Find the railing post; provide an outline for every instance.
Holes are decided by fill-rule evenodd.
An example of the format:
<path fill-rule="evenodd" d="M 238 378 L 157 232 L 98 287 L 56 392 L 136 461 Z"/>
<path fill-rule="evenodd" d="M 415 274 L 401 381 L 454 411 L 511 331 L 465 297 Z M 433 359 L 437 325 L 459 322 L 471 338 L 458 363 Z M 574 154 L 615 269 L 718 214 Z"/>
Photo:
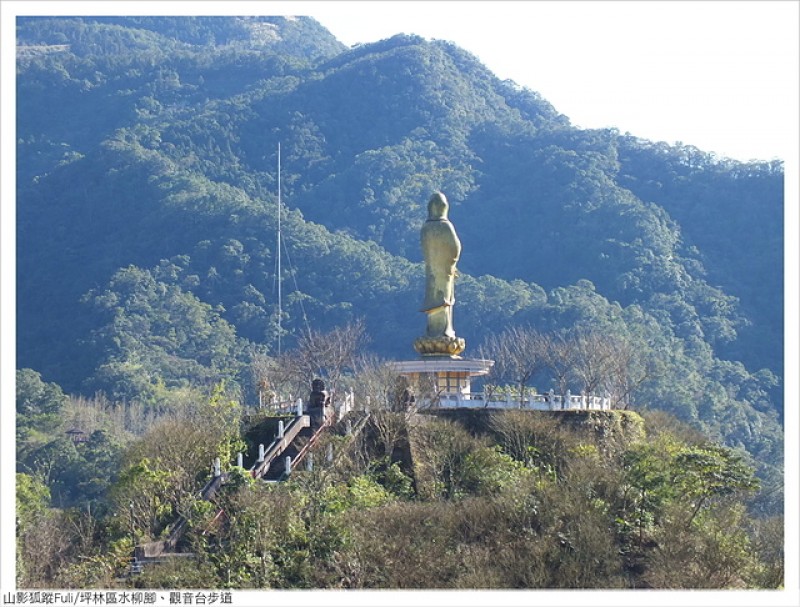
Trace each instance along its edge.
<path fill-rule="evenodd" d="M 290 475 L 292 470 L 292 460 L 291 456 L 286 456 L 285 461 L 285 475 Z"/>
<path fill-rule="evenodd" d="M 265 458 L 265 448 L 264 444 L 259 444 L 259 451 L 258 462 L 263 462 Z"/>
<path fill-rule="evenodd" d="M 283 438 L 285 433 L 284 421 L 279 419 L 278 424 L 278 431 L 277 438 Z"/>
<path fill-rule="evenodd" d="M 566 392 L 565 399 L 564 408 L 568 411 L 571 407 L 571 392 L 568 388 Z"/>
<path fill-rule="evenodd" d="M 550 411 L 551 410 L 555 410 L 556 406 L 554 389 L 551 388 L 549 392 Z"/>
<path fill-rule="evenodd" d="M 303 402 L 301 398 L 298 398 L 296 402 L 296 413 L 297 417 L 301 417 L 303 414 Z"/>
<path fill-rule="evenodd" d="M 308 453 L 306 457 L 306 471 L 312 471 L 314 462 L 313 461 L 313 453 Z"/>

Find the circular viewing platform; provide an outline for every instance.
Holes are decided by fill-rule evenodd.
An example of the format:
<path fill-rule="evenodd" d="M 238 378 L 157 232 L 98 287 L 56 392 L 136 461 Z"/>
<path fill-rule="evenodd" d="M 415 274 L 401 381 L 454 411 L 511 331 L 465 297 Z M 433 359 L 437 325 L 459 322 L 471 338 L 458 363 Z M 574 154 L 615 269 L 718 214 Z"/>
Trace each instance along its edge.
<path fill-rule="evenodd" d="M 478 359 L 470 359 L 436 358 L 435 357 L 407 361 L 391 362 L 390 365 L 397 373 L 404 375 L 408 375 L 426 373 L 439 373 L 444 372 L 468 374 L 469 377 L 475 377 L 488 374 L 494 364 L 494 360 Z"/>
<path fill-rule="evenodd" d="M 446 397 L 469 398 L 472 378 L 488 374 L 494 364 L 494 360 L 478 359 L 466 359 L 446 357 L 426 357 L 416 360 L 393 362 L 389 366 L 397 373 L 414 381 L 426 376 L 433 378 L 434 384 L 434 392 L 440 397 Z M 419 397 L 423 400 L 431 400 L 420 393 Z"/>

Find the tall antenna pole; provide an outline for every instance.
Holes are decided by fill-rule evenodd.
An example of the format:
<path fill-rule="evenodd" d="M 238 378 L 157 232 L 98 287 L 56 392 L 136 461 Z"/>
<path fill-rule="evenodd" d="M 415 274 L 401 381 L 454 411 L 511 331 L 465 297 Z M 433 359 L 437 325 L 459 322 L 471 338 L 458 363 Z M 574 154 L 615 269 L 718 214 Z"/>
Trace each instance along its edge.
<path fill-rule="evenodd" d="M 279 141 L 278 146 L 277 176 L 278 196 L 277 229 L 277 299 L 278 306 L 277 317 L 277 351 L 279 357 L 281 354 L 282 313 L 281 264 L 281 252 L 282 248 L 281 237 L 281 164 L 281 147 Z"/>

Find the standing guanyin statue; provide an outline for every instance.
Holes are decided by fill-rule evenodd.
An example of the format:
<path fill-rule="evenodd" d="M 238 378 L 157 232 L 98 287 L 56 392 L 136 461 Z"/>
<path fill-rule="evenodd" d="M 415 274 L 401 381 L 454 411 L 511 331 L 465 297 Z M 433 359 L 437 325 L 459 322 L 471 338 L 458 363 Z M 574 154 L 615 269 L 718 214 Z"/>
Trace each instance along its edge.
<path fill-rule="evenodd" d="M 448 218 L 448 203 L 444 194 L 437 192 L 431 198 L 428 204 L 428 218 L 421 230 L 421 245 L 425 263 L 426 275 L 425 297 L 422 310 L 427 316 L 427 329 L 425 335 L 414 341 L 414 349 L 423 356 L 444 356 L 457 357 L 465 348 L 465 339 L 456 337 L 453 326 L 454 284 L 457 273 L 456 265 L 461 253 L 461 245 L 453 225 Z"/>

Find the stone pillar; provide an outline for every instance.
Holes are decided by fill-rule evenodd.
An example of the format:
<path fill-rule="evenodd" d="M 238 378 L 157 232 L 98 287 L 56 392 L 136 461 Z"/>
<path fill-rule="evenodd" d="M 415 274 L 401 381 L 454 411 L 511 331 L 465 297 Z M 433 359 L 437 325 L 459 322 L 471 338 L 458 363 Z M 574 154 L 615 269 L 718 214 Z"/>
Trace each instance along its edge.
<path fill-rule="evenodd" d="M 290 475 L 292 470 L 292 460 L 291 456 L 286 456 L 285 461 L 285 475 Z"/>
<path fill-rule="evenodd" d="M 298 417 L 302 416 L 303 414 L 303 403 L 301 398 L 298 398 L 296 402 L 296 413 Z"/>
<path fill-rule="evenodd" d="M 278 423 L 278 431 L 277 438 L 283 438 L 285 433 L 284 422 L 283 420 L 279 420 Z"/>
<path fill-rule="evenodd" d="M 571 390 L 567 389 L 565 397 L 565 401 L 563 405 L 564 409 L 569 410 L 571 407 Z"/>
<path fill-rule="evenodd" d="M 333 461 L 333 445 L 334 444 L 330 443 L 327 445 L 326 454 L 326 458 L 328 463 L 332 463 Z"/>
<path fill-rule="evenodd" d="M 314 459 L 313 453 L 308 453 L 306 457 L 306 471 L 313 471 Z"/>
<path fill-rule="evenodd" d="M 548 394 L 548 397 L 550 406 L 550 410 L 555 410 L 556 406 L 554 389 L 551 388 Z"/>
<path fill-rule="evenodd" d="M 263 444 L 259 444 L 259 451 L 258 462 L 263 462 L 265 458 L 265 448 Z"/>
<path fill-rule="evenodd" d="M 218 457 L 214 459 L 213 468 L 214 466 L 214 477 L 219 477 L 221 474 L 221 467 L 220 458 Z"/>
<path fill-rule="evenodd" d="M 243 455 L 240 451 L 237 455 L 237 467 L 243 467 Z"/>

